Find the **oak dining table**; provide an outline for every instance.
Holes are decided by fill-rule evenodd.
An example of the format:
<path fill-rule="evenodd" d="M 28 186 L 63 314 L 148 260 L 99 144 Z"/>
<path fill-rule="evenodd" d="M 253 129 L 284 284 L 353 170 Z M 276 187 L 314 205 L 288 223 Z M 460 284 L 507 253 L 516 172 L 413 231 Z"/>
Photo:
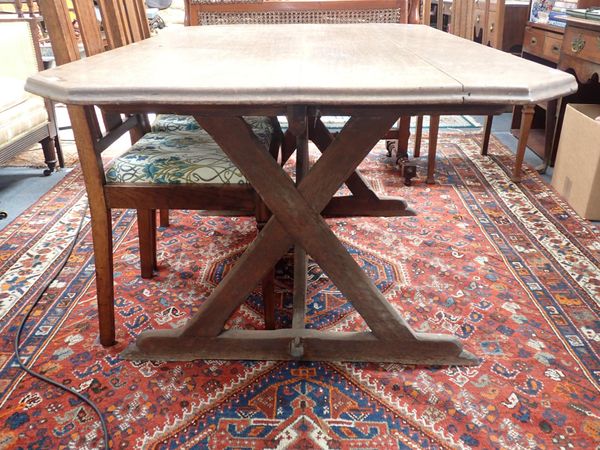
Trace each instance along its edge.
<path fill-rule="evenodd" d="M 92 105 L 108 111 L 127 113 L 176 113 L 193 115 L 244 174 L 273 215 L 231 270 L 182 328 L 144 331 L 123 353 L 124 358 L 154 360 L 240 359 L 347 361 L 377 361 L 429 364 L 478 364 L 478 358 L 463 347 L 457 336 L 415 332 L 395 307 L 389 304 L 330 229 L 321 214 L 341 186 L 354 180 L 357 207 L 363 206 L 360 186 L 371 193 L 356 168 L 401 115 L 490 114 L 504 111 L 507 105 L 522 105 L 524 113 L 513 177 L 518 182 L 534 104 L 570 94 L 576 89 L 575 79 L 569 75 L 422 25 L 378 24 L 308 25 L 233 25 L 179 28 L 143 41 L 42 72 L 27 79 L 26 90 L 68 105 L 75 112 Z M 227 320 L 272 267 L 294 246 L 295 252 L 293 323 L 290 329 L 264 330 L 223 329 Z M 367 323 L 367 332 L 325 331 L 305 328 L 306 276 L 302 274 L 309 254 Z M 298 176 L 295 181 L 263 148 L 241 116 L 251 115 L 286 115 L 297 138 Z M 323 115 L 343 115 L 351 117 L 336 137 L 323 132 L 316 138 Z M 307 141 L 318 138 L 323 154 L 310 168 L 307 157 Z M 80 153 L 101 164 L 89 142 L 77 142 Z M 97 267 L 97 278 L 112 277 L 111 267 Z M 100 167 L 83 166 L 84 178 Z M 399 201 L 396 205 L 404 216 L 409 209 Z M 92 222 L 99 214 L 91 208 Z"/>

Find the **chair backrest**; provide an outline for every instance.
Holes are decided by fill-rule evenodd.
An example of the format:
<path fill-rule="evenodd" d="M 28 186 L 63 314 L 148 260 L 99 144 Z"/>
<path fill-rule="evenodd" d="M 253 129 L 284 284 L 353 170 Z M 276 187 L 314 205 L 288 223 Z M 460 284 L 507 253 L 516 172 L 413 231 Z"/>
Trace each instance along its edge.
<path fill-rule="evenodd" d="M 139 11 L 143 11 L 143 0 L 98 0 L 100 15 L 102 23 L 98 20 L 94 0 L 72 0 L 80 37 L 87 56 L 91 56 L 112 48 L 121 46 L 149 36 L 149 30 L 146 22 L 140 20 Z M 43 15 L 57 65 L 65 64 L 80 59 L 80 52 L 79 45 L 66 0 L 39 0 L 39 5 Z M 102 113 L 106 130 L 113 131 L 121 127 L 122 132 L 130 130 L 140 130 L 133 133 L 139 137 L 148 127 L 147 122 L 143 116 L 125 117 L 115 113 Z M 90 111 L 90 121 L 93 125 L 95 137 L 99 141 L 104 135 L 94 114 Z M 106 39 L 102 36 L 105 29 Z"/>
<path fill-rule="evenodd" d="M 185 0 L 186 12 L 186 25 L 252 24 L 303 23 L 360 23 L 364 22 L 379 23 L 419 23 L 419 0 L 331 0 L 319 1 L 259 0 L 250 2 L 242 0 L 237 1 L 225 0 Z"/>
<path fill-rule="evenodd" d="M 150 30 L 146 16 L 144 0 L 98 0 L 99 6 L 105 27 L 109 48 L 114 48 L 130 44 L 150 37 Z"/>
<path fill-rule="evenodd" d="M 91 56 L 109 49 L 120 47 L 150 37 L 150 30 L 146 18 L 143 0 L 98 0 L 98 10 L 102 22 L 99 21 L 94 0 L 72 0 L 79 31 L 86 55 Z M 56 60 L 59 65 L 79 59 L 79 51 L 75 31 L 69 15 L 68 5 L 65 0 L 39 0 L 49 34 Z"/>
<path fill-rule="evenodd" d="M 23 18 L 6 19 L 2 18 L 0 21 L 0 54 L 4 61 L 10 61 L 10 64 L 0 64 L 0 77 L 6 77 L 20 80 L 24 82 L 27 77 L 43 69 L 43 65 L 40 51 L 38 38 L 37 19 Z"/>
<path fill-rule="evenodd" d="M 453 0 L 452 11 L 450 22 L 450 32 L 455 35 L 471 40 L 473 39 L 474 32 L 473 13 L 475 6 L 474 0 Z"/>

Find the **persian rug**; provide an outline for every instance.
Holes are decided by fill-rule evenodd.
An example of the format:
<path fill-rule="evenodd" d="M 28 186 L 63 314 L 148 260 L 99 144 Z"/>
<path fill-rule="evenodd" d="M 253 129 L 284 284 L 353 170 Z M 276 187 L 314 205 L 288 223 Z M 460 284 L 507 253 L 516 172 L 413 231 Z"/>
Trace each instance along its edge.
<path fill-rule="evenodd" d="M 140 279 L 135 216 L 131 210 L 114 212 L 117 345 L 107 349 L 98 344 L 91 235 L 87 220 L 66 268 L 46 293 L 23 334 L 22 354 L 34 369 L 87 395 L 104 412 L 112 438 L 112 448 L 161 449 L 187 448 L 302 449 L 376 449 L 501 448 L 505 449 L 596 448 L 600 439 L 599 358 L 600 232 L 578 216 L 528 168 L 521 185 L 509 181 L 514 157 L 493 138 L 489 157 L 479 156 L 479 134 L 441 133 L 436 186 L 418 181 L 406 188 L 381 143 L 360 168 L 379 193 L 404 196 L 418 213 L 415 217 L 329 220 L 332 229 L 385 296 L 417 331 L 450 333 L 482 361 L 475 367 L 448 367 L 389 364 L 206 360 L 181 363 L 123 361 L 118 354 L 144 329 L 177 327 L 195 312 L 257 234 L 251 218 L 206 217 L 196 212 L 172 212 L 172 226 L 159 232 L 159 272 L 153 280 Z M 52 278 L 86 207 L 79 170 L 69 176 L 0 234 L 0 448 L 97 448 L 102 441 L 98 420 L 89 408 L 70 395 L 23 374 L 14 364 L 13 337 L 28 305 L 45 281 Z M 362 330 L 366 325 L 317 265 L 310 264 L 308 312 L 308 327 L 332 330 Z M 263 328 L 261 295 L 258 287 L 228 322 L 229 328 Z M 291 322 L 291 268 L 283 264 L 277 274 L 277 322 L 282 328 Z M 420 174 L 425 174 L 425 158 L 419 159 Z"/>

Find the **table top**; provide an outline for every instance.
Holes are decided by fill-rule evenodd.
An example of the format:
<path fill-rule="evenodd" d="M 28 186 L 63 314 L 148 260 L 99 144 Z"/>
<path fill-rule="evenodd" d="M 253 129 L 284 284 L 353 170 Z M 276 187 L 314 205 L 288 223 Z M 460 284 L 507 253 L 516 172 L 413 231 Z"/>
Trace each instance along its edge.
<path fill-rule="evenodd" d="M 574 92 L 578 86 L 573 76 L 422 25 L 378 24 L 303 25 L 233 25 L 188 27 L 171 30 L 146 40 L 39 73 L 29 78 L 26 85 L 28 91 L 63 103 L 85 105 L 96 104 L 252 105 L 269 104 L 349 105 L 522 104 L 548 100 Z"/>

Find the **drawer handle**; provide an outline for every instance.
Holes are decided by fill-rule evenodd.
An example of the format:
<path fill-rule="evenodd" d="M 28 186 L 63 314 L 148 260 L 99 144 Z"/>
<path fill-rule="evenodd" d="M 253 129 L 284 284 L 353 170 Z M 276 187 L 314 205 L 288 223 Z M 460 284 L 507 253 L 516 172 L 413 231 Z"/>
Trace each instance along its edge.
<path fill-rule="evenodd" d="M 577 53 L 581 52 L 584 48 L 586 43 L 583 37 L 584 36 L 580 34 L 572 40 L 571 47 L 571 49 L 573 53 Z"/>
<path fill-rule="evenodd" d="M 480 22 L 480 18 L 479 14 L 476 18 L 476 22 L 479 23 Z"/>
<path fill-rule="evenodd" d="M 489 31 L 492 32 L 494 31 L 494 23 L 492 23 L 489 28 Z"/>
<path fill-rule="evenodd" d="M 556 44 L 554 44 L 551 49 L 552 52 L 555 53 L 560 53 L 560 45 Z"/>
<path fill-rule="evenodd" d="M 531 45 L 536 45 L 537 43 L 537 38 L 535 37 L 531 37 L 530 42 Z"/>

